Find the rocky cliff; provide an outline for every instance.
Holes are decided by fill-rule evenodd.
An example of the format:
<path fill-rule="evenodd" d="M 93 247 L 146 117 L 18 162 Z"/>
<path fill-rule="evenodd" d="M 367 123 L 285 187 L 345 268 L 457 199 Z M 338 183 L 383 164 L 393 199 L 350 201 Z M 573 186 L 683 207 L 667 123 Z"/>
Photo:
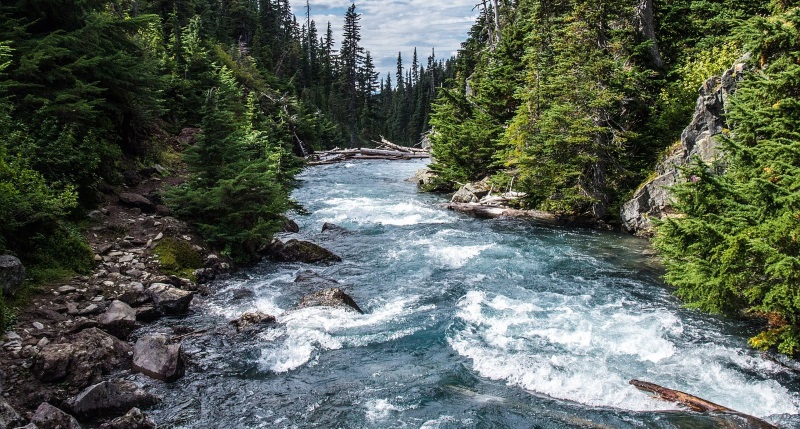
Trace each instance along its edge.
<path fill-rule="evenodd" d="M 682 133 L 680 143 L 669 150 L 656 168 L 656 177 L 644 183 L 635 193 L 632 199 L 624 204 L 621 210 L 621 220 L 626 230 L 637 235 L 650 235 L 652 231 L 652 219 L 661 219 L 673 213 L 671 206 L 671 197 L 669 187 L 684 180 L 680 169 L 697 159 L 705 163 L 711 163 L 720 156 L 719 144 L 716 137 L 727 127 L 725 116 L 728 100 L 737 88 L 737 83 L 744 73 L 749 56 L 745 56 L 737 62 L 721 76 L 715 76 L 707 80 L 700 89 L 695 111 L 691 124 Z"/>

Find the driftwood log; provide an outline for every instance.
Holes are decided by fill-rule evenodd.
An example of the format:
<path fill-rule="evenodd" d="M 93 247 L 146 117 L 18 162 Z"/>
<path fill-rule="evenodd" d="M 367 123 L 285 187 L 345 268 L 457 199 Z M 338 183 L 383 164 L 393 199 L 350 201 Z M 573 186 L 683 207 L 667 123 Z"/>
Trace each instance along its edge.
<path fill-rule="evenodd" d="M 763 429 L 778 429 L 777 427 L 756 417 L 742 413 L 687 393 L 680 391 L 668 388 L 652 383 L 633 379 L 628 382 L 638 389 L 646 392 L 651 393 L 660 399 L 679 404 L 693 411 L 700 412 L 718 413 L 735 415 L 744 419 L 754 428 Z"/>
<path fill-rule="evenodd" d="M 316 152 L 306 157 L 309 165 L 321 165 L 332 164 L 345 161 L 354 160 L 382 159 L 387 160 L 405 160 L 423 158 L 429 158 L 430 155 L 428 150 L 397 145 L 389 141 L 382 137 L 381 142 L 374 142 L 379 146 L 375 148 L 336 149 L 322 152 Z"/>

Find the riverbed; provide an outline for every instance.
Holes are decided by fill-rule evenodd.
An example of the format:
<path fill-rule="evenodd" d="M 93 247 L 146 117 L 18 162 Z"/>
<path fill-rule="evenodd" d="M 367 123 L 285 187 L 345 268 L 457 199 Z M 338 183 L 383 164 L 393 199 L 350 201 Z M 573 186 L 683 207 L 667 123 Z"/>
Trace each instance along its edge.
<path fill-rule="evenodd" d="M 164 399 L 151 415 L 164 428 L 680 428 L 748 427 L 735 417 L 707 416 L 680 410 L 673 404 L 651 398 L 628 384 L 629 379 L 640 379 L 687 392 L 786 428 L 800 427 L 800 386 L 794 373 L 748 348 L 746 341 L 759 327 L 685 309 L 659 277 L 663 274 L 646 241 L 619 233 L 539 224 L 518 220 L 480 220 L 441 208 L 442 196 L 421 193 L 407 180 L 424 162 L 375 161 L 318 166 L 304 171 L 293 197 L 308 214 L 290 213 L 302 232 L 284 237 L 313 240 L 341 256 L 344 262 L 328 265 L 266 263 L 210 286 L 211 294 L 197 303 L 189 319 L 166 320 L 146 329 L 153 331 L 209 330 L 207 335 L 188 336 L 183 343 L 189 359 L 186 377 L 169 385 L 134 376 Z M 293 308 L 309 290 L 293 281 L 305 269 L 338 281 L 366 313 L 360 314 L 338 308 Z M 277 315 L 278 325 L 248 336 L 224 335 L 228 322 L 248 310 Z M 319 232 L 326 221 L 346 230 Z"/>

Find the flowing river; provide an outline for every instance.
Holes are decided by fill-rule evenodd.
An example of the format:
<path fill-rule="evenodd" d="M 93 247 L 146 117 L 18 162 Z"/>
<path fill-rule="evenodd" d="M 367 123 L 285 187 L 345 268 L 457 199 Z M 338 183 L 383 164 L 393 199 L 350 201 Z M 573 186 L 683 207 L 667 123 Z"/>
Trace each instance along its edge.
<path fill-rule="evenodd" d="M 211 286 L 212 293 L 197 304 L 190 318 L 168 320 L 146 329 L 179 333 L 206 328 L 208 333 L 183 339 L 189 360 L 186 377 L 169 385 L 134 376 L 164 398 L 152 415 L 163 428 L 749 428 L 737 417 L 703 415 L 680 410 L 673 404 L 655 399 L 627 384 L 634 378 L 681 390 L 768 421 L 783 428 L 800 427 L 800 385 L 797 374 L 747 348 L 746 340 L 758 327 L 686 310 L 660 280 L 661 270 L 650 255 L 646 241 L 615 233 L 534 224 L 517 220 L 480 220 L 440 208 L 440 196 L 418 193 L 414 184 L 404 181 L 425 163 L 377 161 L 314 167 L 304 173 L 294 197 L 310 214 L 292 215 L 303 231 L 293 237 L 312 240 L 342 256 L 343 262 L 330 265 L 266 264 Z M 293 310 L 301 298 L 315 289 L 294 283 L 295 276 L 306 269 L 337 280 L 364 310 L 363 315 L 341 309 L 317 307 Z M 227 323 L 248 310 L 277 315 L 278 325 L 246 336 L 230 334 Z M 319 232 L 325 221 L 344 227 L 348 232 Z"/>

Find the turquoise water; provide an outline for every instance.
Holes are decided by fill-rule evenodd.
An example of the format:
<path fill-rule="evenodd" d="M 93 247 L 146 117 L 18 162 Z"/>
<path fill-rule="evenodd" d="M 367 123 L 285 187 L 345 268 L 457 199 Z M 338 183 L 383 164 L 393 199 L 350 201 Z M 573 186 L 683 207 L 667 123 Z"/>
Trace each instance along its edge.
<path fill-rule="evenodd" d="M 513 220 L 479 220 L 440 208 L 441 197 L 420 193 L 406 180 L 424 163 L 376 161 L 315 167 L 304 173 L 294 197 L 310 214 L 290 214 L 301 226 L 301 234 L 285 236 L 313 240 L 341 255 L 344 262 L 326 266 L 268 263 L 212 286 L 212 294 L 197 304 L 189 320 L 169 320 L 147 329 L 169 332 L 184 325 L 209 329 L 208 334 L 187 338 L 184 344 L 190 360 L 186 378 L 167 385 L 137 377 L 165 398 L 153 414 L 161 427 L 378 428 L 684 428 L 749 427 L 734 417 L 706 416 L 678 410 L 674 405 L 654 399 L 627 384 L 633 377 L 682 390 L 787 428 L 800 426 L 800 388 L 796 375 L 746 347 L 746 338 L 754 333 L 754 327 L 685 310 L 660 280 L 661 270 L 649 255 L 646 241 L 615 233 L 534 224 Z M 364 315 L 333 308 L 292 309 L 313 288 L 293 283 L 298 272 L 308 269 L 337 280 L 364 310 Z M 279 326 L 250 336 L 231 335 L 225 325 L 242 312 L 258 310 L 278 316 Z M 346 228 L 347 233 L 319 233 L 324 221 Z"/>

